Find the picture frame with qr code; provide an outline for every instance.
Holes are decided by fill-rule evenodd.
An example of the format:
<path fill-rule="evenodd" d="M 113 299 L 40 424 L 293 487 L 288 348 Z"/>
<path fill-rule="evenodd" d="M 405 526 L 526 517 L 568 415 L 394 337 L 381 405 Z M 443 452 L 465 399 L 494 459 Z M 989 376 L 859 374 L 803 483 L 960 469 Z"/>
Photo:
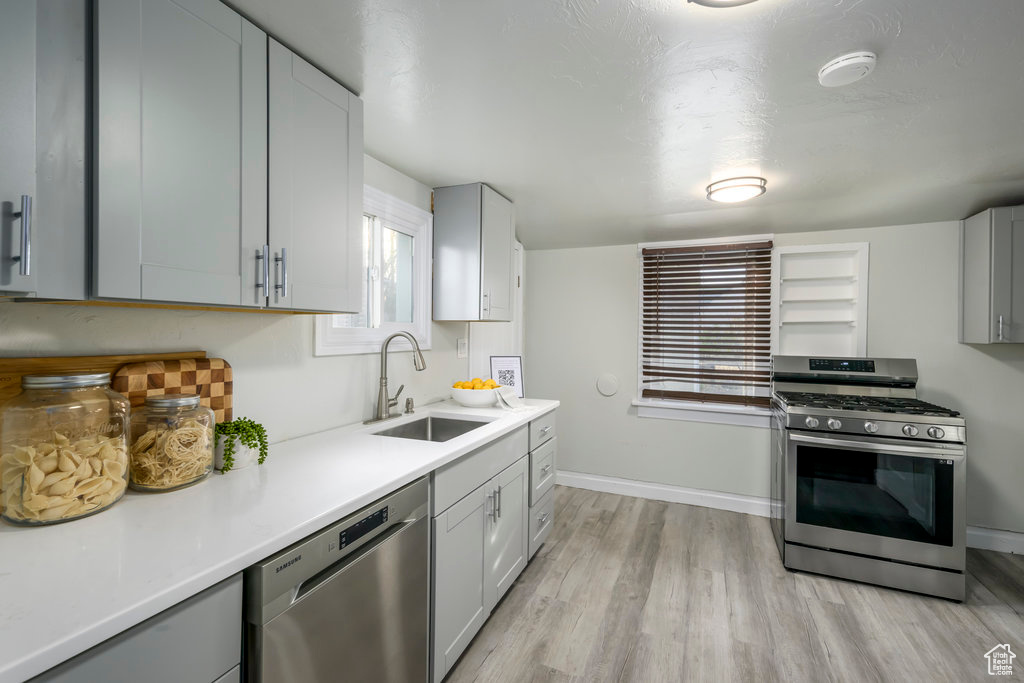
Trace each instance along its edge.
<path fill-rule="evenodd" d="M 490 356 L 491 377 L 501 386 L 506 386 L 514 389 L 518 398 L 525 398 L 525 392 L 523 382 L 522 356 Z"/>

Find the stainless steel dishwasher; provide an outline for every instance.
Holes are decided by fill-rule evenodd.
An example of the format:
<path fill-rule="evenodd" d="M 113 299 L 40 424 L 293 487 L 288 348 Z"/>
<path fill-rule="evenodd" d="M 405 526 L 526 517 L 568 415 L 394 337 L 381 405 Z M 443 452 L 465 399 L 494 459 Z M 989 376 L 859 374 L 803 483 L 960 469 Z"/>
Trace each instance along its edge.
<path fill-rule="evenodd" d="M 429 661 L 429 554 L 428 481 L 422 478 L 245 571 L 246 625 L 245 680 L 257 683 L 323 683 L 336 681 L 407 683 L 427 680 Z"/>

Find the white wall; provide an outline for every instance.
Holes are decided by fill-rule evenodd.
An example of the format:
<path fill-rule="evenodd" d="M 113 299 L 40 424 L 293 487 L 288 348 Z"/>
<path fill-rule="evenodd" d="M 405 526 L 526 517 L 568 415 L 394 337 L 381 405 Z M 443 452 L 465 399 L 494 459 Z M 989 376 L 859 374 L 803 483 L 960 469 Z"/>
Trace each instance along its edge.
<path fill-rule="evenodd" d="M 264 423 L 273 442 L 366 419 L 373 413 L 379 372 L 379 354 L 327 357 L 313 357 L 314 316 L 196 311 L 180 311 L 21 303 L 0 303 L 0 356 L 66 355 L 169 351 L 199 349 L 228 360 L 234 368 L 234 403 L 236 416 L 248 416 Z M 467 335 L 465 323 L 433 323 L 431 351 L 424 352 L 428 369 L 415 373 L 410 352 L 393 352 L 389 363 L 390 389 L 406 384 L 402 399 L 411 395 L 419 405 L 447 397 L 451 382 L 467 374 L 467 360 L 456 358 L 456 337 Z M 366 182 L 428 211 L 431 189 L 366 156 Z"/>
<path fill-rule="evenodd" d="M 559 468 L 629 479 L 764 497 L 768 496 L 768 429 L 638 418 L 630 404 L 636 394 L 638 293 L 636 245 L 528 252 L 526 273 L 526 353 L 530 363 L 526 383 L 531 396 L 560 399 Z M 968 524 L 1024 532 L 1024 349 L 1024 345 L 967 346 L 956 343 L 957 222 L 776 235 L 777 246 L 823 243 L 870 242 L 868 355 L 917 358 L 920 376 L 919 393 L 923 399 L 962 410 L 968 420 Z M 596 392 L 595 381 L 603 371 L 618 375 L 622 387 L 617 395 L 608 399 Z"/>

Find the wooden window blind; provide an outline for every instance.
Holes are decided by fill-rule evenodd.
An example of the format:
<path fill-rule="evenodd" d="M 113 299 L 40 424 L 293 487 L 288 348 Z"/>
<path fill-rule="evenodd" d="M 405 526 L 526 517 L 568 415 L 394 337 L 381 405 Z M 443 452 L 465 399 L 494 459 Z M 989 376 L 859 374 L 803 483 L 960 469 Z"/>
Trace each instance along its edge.
<path fill-rule="evenodd" d="M 642 249 L 641 397 L 760 406 L 769 406 L 770 397 L 771 321 L 771 241 Z"/>

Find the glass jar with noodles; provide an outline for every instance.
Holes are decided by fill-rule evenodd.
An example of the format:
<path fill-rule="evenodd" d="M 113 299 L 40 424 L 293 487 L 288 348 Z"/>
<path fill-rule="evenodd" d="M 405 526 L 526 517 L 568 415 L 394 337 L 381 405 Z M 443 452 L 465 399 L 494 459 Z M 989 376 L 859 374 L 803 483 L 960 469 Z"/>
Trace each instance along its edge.
<path fill-rule="evenodd" d="M 196 483 L 210 475 L 213 467 L 215 418 L 212 409 L 201 406 L 199 395 L 183 394 L 148 397 L 144 406 L 133 413 L 131 421 L 130 486 L 139 491 L 169 491 Z"/>
<path fill-rule="evenodd" d="M 21 525 L 51 524 L 90 515 L 111 506 L 123 496 L 127 485 L 129 406 L 127 399 L 109 388 L 110 373 L 43 375 L 22 377 L 22 393 L 7 402 L 0 413 L 0 503 L 4 520 Z"/>

